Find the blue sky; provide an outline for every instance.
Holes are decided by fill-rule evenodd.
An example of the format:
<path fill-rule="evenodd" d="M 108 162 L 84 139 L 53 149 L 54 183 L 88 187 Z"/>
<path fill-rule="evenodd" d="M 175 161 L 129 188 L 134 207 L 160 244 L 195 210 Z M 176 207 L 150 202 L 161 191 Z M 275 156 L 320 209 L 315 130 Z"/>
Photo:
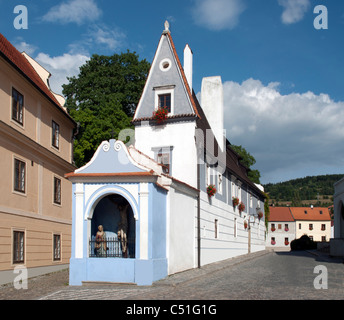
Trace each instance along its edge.
<path fill-rule="evenodd" d="M 256 168 L 262 172 L 262 183 L 277 182 L 309 175 L 344 173 L 344 89 L 344 2 L 339 0 L 179 0 L 171 2 L 152 1 L 68 0 L 61 1 L 53 0 L 30 1 L 0 0 L 0 31 L 21 51 L 25 51 L 49 70 L 52 74 L 50 82 L 54 92 L 61 92 L 61 84 L 66 82 L 66 76 L 77 75 L 79 67 L 94 53 L 108 55 L 129 50 L 138 52 L 140 58 L 152 61 L 166 18 L 170 23 L 171 32 L 181 61 L 185 43 L 189 44 L 194 54 L 194 72 L 193 85 L 196 93 L 200 92 L 202 77 L 221 75 L 224 86 L 225 124 L 229 141 L 245 147 L 257 160 Z M 313 23 L 317 15 L 313 11 L 317 5 L 325 5 L 328 11 L 328 30 L 315 30 Z M 13 22 L 17 15 L 12 12 L 17 5 L 25 5 L 28 10 L 28 29 L 15 29 Z"/>

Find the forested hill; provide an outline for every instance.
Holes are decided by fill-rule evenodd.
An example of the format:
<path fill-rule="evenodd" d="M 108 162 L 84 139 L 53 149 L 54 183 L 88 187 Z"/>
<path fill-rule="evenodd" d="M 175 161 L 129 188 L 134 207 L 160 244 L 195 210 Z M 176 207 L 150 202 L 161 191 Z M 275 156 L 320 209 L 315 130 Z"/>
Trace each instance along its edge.
<path fill-rule="evenodd" d="M 332 198 L 334 193 L 334 183 L 338 181 L 344 177 L 344 174 L 336 174 L 332 175 L 326 175 L 314 176 L 296 179 L 274 184 L 268 184 L 264 185 L 265 191 L 270 194 L 270 198 L 275 202 L 292 202 L 291 205 L 302 205 L 306 203 L 303 201 L 313 200 L 317 201 L 321 203 L 324 202 L 329 203 L 333 202 Z"/>

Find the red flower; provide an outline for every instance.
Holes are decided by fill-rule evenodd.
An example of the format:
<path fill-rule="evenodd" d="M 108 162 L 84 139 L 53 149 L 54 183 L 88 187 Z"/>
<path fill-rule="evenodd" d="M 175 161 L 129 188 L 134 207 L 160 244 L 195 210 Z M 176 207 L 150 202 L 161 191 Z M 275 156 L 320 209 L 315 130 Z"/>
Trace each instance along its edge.
<path fill-rule="evenodd" d="M 263 213 L 260 211 L 258 214 L 259 221 L 263 216 Z"/>
<path fill-rule="evenodd" d="M 209 185 L 207 188 L 207 193 L 209 197 L 210 197 L 214 196 L 217 191 L 214 185 Z"/>
<path fill-rule="evenodd" d="M 168 111 L 166 107 L 160 107 L 155 111 L 153 113 L 153 119 L 157 121 L 158 124 L 160 124 L 165 120 L 166 120 L 168 113 Z"/>
<path fill-rule="evenodd" d="M 239 203 L 239 198 L 235 197 L 232 198 L 233 202 L 233 206 L 236 207 Z"/>
<path fill-rule="evenodd" d="M 245 209 L 245 204 L 244 206 L 243 202 L 240 203 L 238 208 L 240 213 L 244 211 Z"/>

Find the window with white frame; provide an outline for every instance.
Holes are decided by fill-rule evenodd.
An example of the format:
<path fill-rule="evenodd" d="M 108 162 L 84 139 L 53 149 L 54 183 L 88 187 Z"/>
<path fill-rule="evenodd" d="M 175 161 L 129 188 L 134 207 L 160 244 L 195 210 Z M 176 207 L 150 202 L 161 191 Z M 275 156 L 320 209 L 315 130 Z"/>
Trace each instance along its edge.
<path fill-rule="evenodd" d="M 54 201 L 55 204 L 61 204 L 61 179 L 54 177 L 54 189 L 53 193 Z"/>
<path fill-rule="evenodd" d="M 12 119 L 14 120 L 21 125 L 23 125 L 23 117 L 24 103 L 24 99 L 23 95 L 16 90 L 17 89 L 12 88 Z"/>
<path fill-rule="evenodd" d="M 60 129 L 59 124 L 58 124 L 54 121 L 52 121 L 52 146 L 53 146 L 58 149 L 59 149 L 59 143 Z"/>
<path fill-rule="evenodd" d="M 24 252 L 25 248 L 24 243 L 25 234 L 24 231 L 13 231 L 13 264 L 22 263 L 24 263 Z"/>
<path fill-rule="evenodd" d="M 14 190 L 18 192 L 25 193 L 25 189 L 26 181 L 25 182 L 26 174 L 26 164 L 25 162 L 15 158 L 14 161 Z"/>
<path fill-rule="evenodd" d="M 171 175 L 172 173 L 172 153 L 173 147 L 169 147 L 158 147 L 152 148 L 152 152 L 153 151 L 155 155 L 155 159 L 158 163 L 162 165 L 163 172 L 166 174 Z"/>
<path fill-rule="evenodd" d="M 165 86 L 163 87 L 156 87 L 154 88 L 155 96 L 155 111 L 159 108 L 167 108 L 168 112 L 168 114 L 173 115 L 174 113 L 174 87 L 176 86 Z"/>
<path fill-rule="evenodd" d="M 53 237 L 53 260 L 56 261 L 60 261 L 61 259 L 61 236 L 58 234 L 54 234 Z"/>

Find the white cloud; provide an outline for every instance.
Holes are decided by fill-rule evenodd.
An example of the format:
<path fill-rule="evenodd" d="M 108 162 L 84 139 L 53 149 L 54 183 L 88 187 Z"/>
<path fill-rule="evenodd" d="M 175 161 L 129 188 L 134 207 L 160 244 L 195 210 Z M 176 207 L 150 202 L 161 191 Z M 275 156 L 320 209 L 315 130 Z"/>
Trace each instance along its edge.
<path fill-rule="evenodd" d="M 66 53 L 61 56 L 51 57 L 47 54 L 43 53 L 39 53 L 35 59 L 39 63 L 51 73 L 51 77 L 49 81 L 51 88 L 55 93 L 62 94 L 62 84 L 68 83 L 67 77 L 75 76 L 79 74 L 79 70 L 80 66 L 84 64 L 90 57 L 80 54 L 74 54 Z"/>
<path fill-rule="evenodd" d="M 106 54 L 113 54 L 114 51 L 117 51 L 125 45 L 126 34 L 117 28 L 115 27 L 111 28 L 104 25 L 92 24 L 86 29 L 84 34 L 80 38 L 79 40 L 69 45 L 69 53 L 81 53 L 88 54 L 88 52 L 105 51 L 103 50 L 110 51 Z"/>
<path fill-rule="evenodd" d="M 32 56 L 37 49 L 38 48 L 34 45 L 29 44 L 24 41 L 23 41 L 21 37 L 19 37 L 15 40 L 14 45 L 18 51 L 22 52 L 26 52 L 29 56 Z"/>
<path fill-rule="evenodd" d="M 227 131 L 227 137 L 231 143 L 244 146 L 258 161 L 255 167 L 261 171 L 263 182 L 273 182 L 314 174 L 339 173 L 344 171 L 344 148 L 341 147 L 344 140 L 344 102 L 335 102 L 326 94 L 317 95 L 311 92 L 282 95 L 278 90 L 278 83 L 272 83 L 265 86 L 258 80 L 248 79 L 241 84 L 230 82 L 224 82 L 225 124 Z"/>
<path fill-rule="evenodd" d="M 245 5 L 243 4 L 243 0 L 195 0 L 194 7 L 192 12 L 194 21 L 198 25 L 203 26 L 212 30 L 232 29 L 237 26 L 240 16 L 245 9 Z"/>
<path fill-rule="evenodd" d="M 89 37 L 97 44 L 105 46 L 111 50 L 115 50 L 122 46 L 122 41 L 125 37 L 124 33 L 115 29 L 111 29 L 105 26 L 93 26 L 89 34 Z"/>
<path fill-rule="evenodd" d="M 310 0 L 278 0 L 279 5 L 281 5 L 284 9 L 281 19 L 284 24 L 292 24 L 298 22 L 303 19 L 304 16 L 307 11 L 310 7 Z"/>
<path fill-rule="evenodd" d="M 68 2 L 64 2 L 51 8 L 48 13 L 43 16 L 43 21 L 54 22 L 59 22 L 64 24 L 71 23 L 75 23 L 79 25 L 83 24 L 84 22 L 88 22 L 97 20 L 101 16 L 102 12 L 98 7 L 94 0 L 69 0 Z"/>

